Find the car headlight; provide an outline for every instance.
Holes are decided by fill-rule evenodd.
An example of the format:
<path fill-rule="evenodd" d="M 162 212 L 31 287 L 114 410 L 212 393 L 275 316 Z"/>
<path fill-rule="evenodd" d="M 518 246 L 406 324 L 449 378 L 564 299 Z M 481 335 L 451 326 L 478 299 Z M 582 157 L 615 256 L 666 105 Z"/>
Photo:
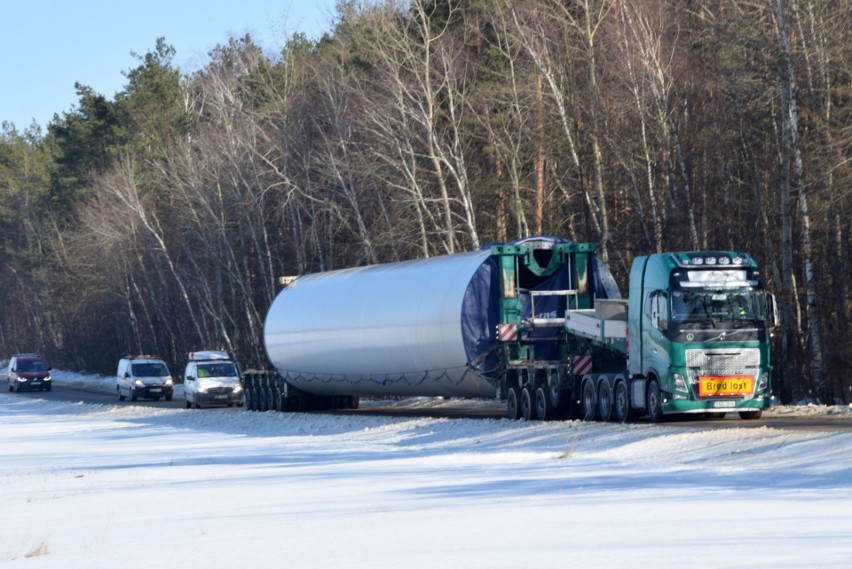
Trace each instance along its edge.
<path fill-rule="evenodd" d="M 50 376 L 46 376 L 44 379 L 44 381 L 51 381 L 52 378 Z"/>
<path fill-rule="evenodd" d="M 675 389 L 681 391 L 687 391 L 686 383 L 683 375 L 679 373 L 674 373 L 673 375 L 674 379 Z"/>
<path fill-rule="evenodd" d="M 173 385 L 173 380 L 170 376 L 165 382 L 165 385 L 168 387 L 172 387 Z"/>
<path fill-rule="evenodd" d="M 238 394 L 242 392 L 243 390 L 243 389 L 242 385 L 238 384 L 234 387 L 233 392 L 234 394 Z"/>

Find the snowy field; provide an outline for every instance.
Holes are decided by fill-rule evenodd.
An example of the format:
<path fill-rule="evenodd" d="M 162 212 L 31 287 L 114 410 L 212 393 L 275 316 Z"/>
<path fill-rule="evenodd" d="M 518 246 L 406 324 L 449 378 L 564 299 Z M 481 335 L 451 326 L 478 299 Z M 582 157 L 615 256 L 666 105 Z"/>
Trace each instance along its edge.
<path fill-rule="evenodd" d="M 172 409 L 122 404 L 97 405 L 50 401 L 6 392 L 0 392 L 0 520 L 0 566 L 19 567 L 153 568 L 176 567 L 510 568 L 528 566 L 643 567 L 849 567 L 852 562 L 852 434 L 783 431 L 764 428 L 708 430 L 643 424 L 623 425 L 570 422 L 538 423 L 488 419 L 451 419 Z M 85 384 L 112 391 L 115 379 L 54 372 L 58 384 Z M 775 408 L 772 413 L 829 413 L 852 417 L 849 407 L 798 407 Z"/>

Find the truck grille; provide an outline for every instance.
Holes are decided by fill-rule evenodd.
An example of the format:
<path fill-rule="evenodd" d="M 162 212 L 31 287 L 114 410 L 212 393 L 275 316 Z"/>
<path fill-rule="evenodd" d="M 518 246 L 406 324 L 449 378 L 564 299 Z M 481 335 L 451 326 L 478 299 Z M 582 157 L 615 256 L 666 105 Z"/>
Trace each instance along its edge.
<path fill-rule="evenodd" d="M 693 386 L 697 385 L 699 376 L 724 376 L 747 375 L 755 378 L 755 386 L 759 375 L 760 357 L 760 350 L 756 348 L 750 348 L 728 349 L 721 348 L 717 349 L 695 349 L 686 351 L 686 362 L 689 381 Z"/>

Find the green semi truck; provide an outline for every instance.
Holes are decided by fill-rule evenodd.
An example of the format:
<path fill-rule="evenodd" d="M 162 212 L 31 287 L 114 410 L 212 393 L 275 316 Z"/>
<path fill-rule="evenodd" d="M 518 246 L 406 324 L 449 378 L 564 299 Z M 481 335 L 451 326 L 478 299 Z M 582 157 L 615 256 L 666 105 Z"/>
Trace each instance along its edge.
<path fill-rule="evenodd" d="M 492 247 L 492 254 L 500 259 L 503 286 L 502 317 L 497 336 L 504 338 L 507 371 L 501 384 L 510 418 L 547 419 L 569 413 L 587 420 L 623 421 L 645 414 L 655 423 L 670 414 L 699 413 L 718 418 L 735 411 L 744 419 L 758 419 L 771 402 L 769 338 L 775 319 L 774 298 L 767 292 L 758 266 L 747 253 L 728 251 L 678 252 L 636 257 L 631 267 L 628 300 L 604 298 L 595 282 L 595 259 L 591 244 L 554 243 L 547 255 L 537 254 L 549 264 L 538 263 L 534 250 L 502 245 Z M 560 266 L 565 273 L 565 289 L 536 290 L 529 275 L 555 275 Z M 543 310 L 535 308 L 555 297 L 563 299 L 561 305 Z M 555 346 L 559 348 L 558 360 L 537 357 Z M 519 279 L 528 281 L 528 287 L 519 287 Z"/>
<path fill-rule="evenodd" d="M 355 407 L 361 397 L 431 396 L 503 399 L 509 419 L 548 420 L 566 417 L 619 422 L 646 415 L 654 423 L 671 414 L 690 413 L 718 417 L 735 411 L 744 419 L 758 418 L 771 402 L 769 336 L 775 320 L 774 299 L 766 290 L 759 267 L 747 253 L 732 251 L 677 252 L 636 257 L 630 273 L 629 298 L 623 300 L 606 266 L 596 257 L 593 245 L 556 238 L 533 237 L 459 254 L 292 277 L 267 312 L 263 336 L 271 370 L 251 370 L 243 376 L 247 409 L 299 410 Z"/>

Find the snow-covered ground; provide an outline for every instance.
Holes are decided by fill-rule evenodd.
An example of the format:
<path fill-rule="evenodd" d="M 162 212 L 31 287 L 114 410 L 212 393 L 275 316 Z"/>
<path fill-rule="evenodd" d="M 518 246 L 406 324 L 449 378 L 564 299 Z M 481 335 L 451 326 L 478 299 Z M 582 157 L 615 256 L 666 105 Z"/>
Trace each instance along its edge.
<path fill-rule="evenodd" d="M 643 424 L 623 425 L 570 422 L 538 423 L 488 419 L 449 419 L 173 409 L 123 404 L 96 405 L 51 401 L 6 392 L 0 392 L 0 520 L 0 565 L 31 567 L 381 567 L 396 568 L 562 566 L 619 567 L 848 567 L 852 558 L 852 434 L 783 431 L 764 428 L 708 430 Z M 57 384 L 86 384 L 113 392 L 115 379 L 54 371 Z M 773 409 L 772 413 L 831 413 L 852 416 L 848 407 L 794 407 Z"/>

